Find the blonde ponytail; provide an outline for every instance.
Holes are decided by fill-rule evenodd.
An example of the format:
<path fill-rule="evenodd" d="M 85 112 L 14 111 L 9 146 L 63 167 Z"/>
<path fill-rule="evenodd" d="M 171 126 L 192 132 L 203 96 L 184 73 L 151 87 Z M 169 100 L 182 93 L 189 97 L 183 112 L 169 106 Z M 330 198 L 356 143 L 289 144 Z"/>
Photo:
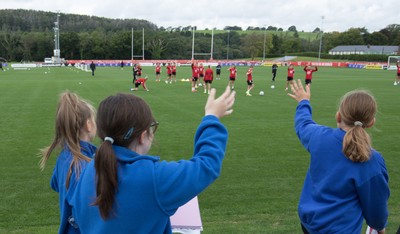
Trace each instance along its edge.
<path fill-rule="evenodd" d="M 366 131 L 362 127 L 356 126 L 351 128 L 346 132 L 346 133 L 343 140 L 343 147 L 342 151 L 348 158 L 354 162 L 364 162 L 369 160 L 371 153 L 371 141 L 370 137 Z"/>
<path fill-rule="evenodd" d="M 348 93 L 343 97 L 340 105 L 339 110 L 343 123 L 349 128 L 344 137 L 342 151 L 348 158 L 354 162 L 363 162 L 368 161 L 371 155 L 371 139 L 365 128 L 373 125 L 377 108 L 376 102 L 373 96 L 366 91 L 360 90 L 356 90 Z"/>
<path fill-rule="evenodd" d="M 80 138 L 80 134 L 86 123 L 86 121 L 95 118 L 95 109 L 91 104 L 77 95 L 68 91 L 66 91 L 60 95 L 56 114 L 55 135 L 51 145 L 41 150 L 42 157 L 40 161 L 40 166 L 42 170 L 44 169 L 50 156 L 54 149 L 67 147 L 71 152 L 73 156 L 67 175 L 66 186 L 68 189 L 71 174 L 74 170 L 78 178 L 81 170 L 80 160 L 87 161 L 91 159 L 81 153 Z"/>

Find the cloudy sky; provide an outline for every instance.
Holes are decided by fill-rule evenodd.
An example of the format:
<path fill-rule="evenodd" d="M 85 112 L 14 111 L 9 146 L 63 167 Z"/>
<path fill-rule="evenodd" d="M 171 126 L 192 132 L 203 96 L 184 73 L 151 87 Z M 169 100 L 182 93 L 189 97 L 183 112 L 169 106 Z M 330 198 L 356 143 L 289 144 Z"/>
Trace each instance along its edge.
<path fill-rule="evenodd" d="M 352 27 L 364 27 L 370 32 L 378 31 L 390 24 L 400 24 L 399 0 L 387 0 L 383 1 L 371 0 L 292 0 L 288 1 L 270 0 L 177 0 L 142 0 L 124 1 L 98 0 L 94 1 L 86 0 L 0 0 L 0 9 L 29 9 L 55 12 L 68 13 L 123 19 L 131 18 L 148 20 L 160 27 L 197 26 L 198 29 L 213 28 L 222 29 L 226 26 L 239 26 L 245 29 L 249 26 L 257 27 L 274 26 L 286 30 L 293 25 L 300 31 L 313 31 L 317 26 L 327 32 L 337 31 L 342 32 Z"/>

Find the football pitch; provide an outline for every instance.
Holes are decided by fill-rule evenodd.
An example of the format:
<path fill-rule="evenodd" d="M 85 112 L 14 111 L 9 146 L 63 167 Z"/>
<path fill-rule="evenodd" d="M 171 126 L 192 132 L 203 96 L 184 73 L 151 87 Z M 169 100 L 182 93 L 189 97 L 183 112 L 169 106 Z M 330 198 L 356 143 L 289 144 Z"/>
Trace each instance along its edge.
<path fill-rule="evenodd" d="M 108 96 L 119 92 L 132 93 L 143 98 L 148 102 L 159 125 L 150 154 L 160 156 L 164 160 L 188 159 L 192 156 L 194 133 L 204 114 L 204 107 L 207 97 L 202 88 L 196 93 L 191 92 L 191 83 L 179 81 L 191 77 L 190 67 L 177 67 L 177 82 L 170 84 L 163 83 L 166 77 L 165 67 L 162 68 L 162 82 L 155 82 L 154 67 L 143 67 L 144 74 L 150 76 L 147 84 L 150 91 L 146 92 L 139 86 L 139 91 L 131 92 L 132 69 L 126 66 L 123 71 L 118 67 L 98 67 L 93 78 L 89 72 L 69 67 L 0 71 L 0 152 L 1 156 L 0 171 L 0 233 L 57 233 L 59 222 L 58 194 L 51 190 L 49 183 L 57 154 L 52 154 L 48 165 L 43 172 L 39 169 L 39 149 L 49 145 L 54 135 L 55 113 L 59 94 L 66 90 L 75 92 L 98 107 L 99 102 Z M 297 214 L 297 205 L 310 157 L 295 135 L 293 119 L 297 103 L 284 92 L 287 72 L 285 67 L 279 67 L 275 84 L 275 89 L 271 89 L 271 67 L 255 67 L 253 73 L 255 87 L 250 98 L 245 95 L 247 67 L 238 67 L 238 77 L 235 84 L 236 100 L 233 114 L 222 119 L 229 132 L 228 145 L 220 178 L 198 196 L 204 233 L 301 233 L 300 223 Z M 396 71 L 320 67 L 313 77 L 311 102 L 313 109 L 313 119 L 319 124 L 336 127 L 335 115 L 341 96 L 348 91 L 363 88 L 372 92 L 379 103 L 375 126 L 368 131 L 372 138 L 373 146 L 384 156 L 388 170 L 391 195 L 389 202 L 389 220 L 386 233 L 395 233 L 400 223 L 400 86 L 393 86 Z M 223 66 L 221 79 L 213 82 L 219 96 L 228 83 L 228 68 Z M 303 67 L 295 67 L 295 79 L 304 79 Z M 257 95 L 264 90 L 265 96 Z M 99 145 L 99 138 L 93 143 Z"/>

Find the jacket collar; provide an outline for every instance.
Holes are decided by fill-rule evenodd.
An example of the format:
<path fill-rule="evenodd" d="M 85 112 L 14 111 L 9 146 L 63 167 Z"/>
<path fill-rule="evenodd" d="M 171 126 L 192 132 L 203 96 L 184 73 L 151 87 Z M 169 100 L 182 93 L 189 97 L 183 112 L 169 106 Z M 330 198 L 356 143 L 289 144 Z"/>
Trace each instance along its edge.
<path fill-rule="evenodd" d="M 144 159 L 147 160 L 151 160 L 155 162 L 160 160 L 161 159 L 157 156 L 141 155 L 125 147 L 118 146 L 112 145 L 113 149 L 118 160 L 124 162 L 128 163 L 132 163 L 136 161 Z"/>

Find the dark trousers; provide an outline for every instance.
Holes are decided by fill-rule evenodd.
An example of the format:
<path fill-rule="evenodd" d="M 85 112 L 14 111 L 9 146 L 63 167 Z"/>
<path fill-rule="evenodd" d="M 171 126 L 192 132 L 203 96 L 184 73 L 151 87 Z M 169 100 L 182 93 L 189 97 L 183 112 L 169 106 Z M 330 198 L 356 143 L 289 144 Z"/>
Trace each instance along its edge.
<path fill-rule="evenodd" d="M 276 72 L 271 73 L 273 74 L 272 81 L 275 81 L 276 73 Z"/>
<path fill-rule="evenodd" d="M 396 234 L 400 234 L 400 225 L 396 233 Z"/>

